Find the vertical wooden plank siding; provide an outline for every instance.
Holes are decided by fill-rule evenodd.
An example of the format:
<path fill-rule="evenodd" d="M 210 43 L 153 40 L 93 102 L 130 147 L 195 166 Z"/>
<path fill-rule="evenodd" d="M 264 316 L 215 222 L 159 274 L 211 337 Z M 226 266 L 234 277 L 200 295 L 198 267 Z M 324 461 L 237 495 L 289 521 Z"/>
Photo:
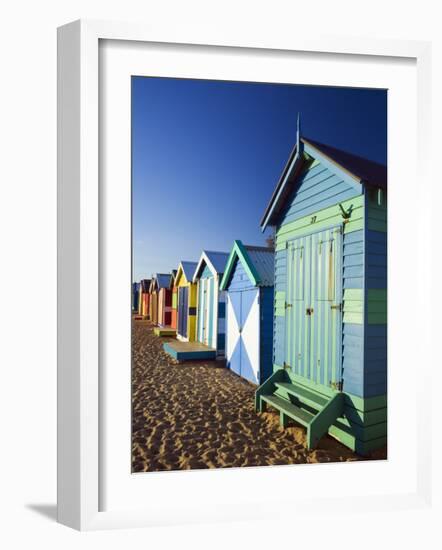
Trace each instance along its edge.
<path fill-rule="evenodd" d="M 273 337 L 273 313 L 274 291 L 274 286 L 269 287 L 260 287 L 260 308 L 261 312 L 260 321 L 260 383 L 262 384 L 272 373 Z"/>
<path fill-rule="evenodd" d="M 188 329 L 188 335 L 189 341 L 196 341 L 196 327 L 197 305 L 197 285 L 193 283 L 189 283 L 189 306 Z"/>
<path fill-rule="evenodd" d="M 287 287 L 285 319 L 286 327 L 285 340 L 286 344 L 285 363 L 296 375 L 302 376 L 317 384 L 329 387 L 338 384 L 341 380 L 341 346 L 337 344 L 341 339 L 341 312 L 339 308 L 342 298 L 342 228 L 338 226 L 302 237 L 287 242 Z M 311 315 L 306 313 L 311 310 Z"/>
<path fill-rule="evenodd" d="M 285 311 L 284 306 L 286 300 L 287 278 L 289 274 L 287 260 L 287 242 L 301 236 L 311 234 L 324 228 L 339 224 L 343 221 L 342 214 L 338 204 L 317 213 L 315 222 L 311 216 L 297 219 L 295 225 L 285 224 L 278 227 L 276 234 L 275 272 L 274 344 L 274 363 L 278 366 L 283 366 L 286 346 L 292 345 L 286 339 Z M 342 205 L 346 209 L 353 205 L 352 215 L 349 221 L 344 225 L 343 234 L 344 243 L 343 260 L 344 267 L 343 282 L 344 291 L 352 285 L 362 288 L 363 277 L 360 269 L 357 273 L 345 270 L 346 255 L 350 255 L 351 249 L 345 246 L 353 241 L 356 242 L 363 237 L 363 196 L 359 195 Z M 351 317 L 346 319 L 344 310 L 344 321 L 349 322 Z M 359 232 L 356 237 L 351 236 L 355 232 Z M 304 337 L 305 346 L 307 344 Z"/>
<path fill-rule="evenodd" d="M 216 291 L 218 295 L 218 306 L 216 334 L 216 349 L 220 355 L 225 355 L 225 341 L 226 325 L 225 320 L 226 314 L 225 291 L 221 291 L 219 288 L 219 279 L 218 281 L 214 281 L 214 285 L 216 285 Z"/>
<path fill-rule="evenodd" d="M 133 283 L 132 286 L 132 309 L 134 312 L 138 310 L 139 288 L 138 290 L 138 287 L 139 283 Z"/>
<path fill-rule="evenodd" d="M 177 327 L 177 287 L 175 286 L 174 285 L 171 291 L 172 298 L 171 299 L 171 316 L 170 327 L 176 329 Z"/>
<path fill-rule="evenodd" d="M 150 310 L 150 314 L 151 322 L 156 325 L 158 324 L 158 293 L 159 292 L 155 291 L 151 293 Z"/>
<path fill-rule="evenodd" d="M 180 338 L 191 342 L 197 340 L 197 328 L 196 324 L 197 314 L 197 304 L 198 300 L 197 296 L 198 288 L 197 284 L 187 280 L 183 272 L 179 270 L 177 275 L 176 284 L 176 288 L 177 292 L 176 296 L 177 324 L 177 329 L 180 325 L 179 315 L 181 311 L 179 300 L 179 288 L 187 288 L 188 292 L 188 298 L 187 307 L 185 313 L 187 317 L 186 321 L 184 322 L 184 326 L 186 326 L 187 336 L 181 335 L 179 329 L 176 335 Z"/>
<path fill-rule="evenodd" d="M 163 324 L 165 304 L 164 297 L 165 299 L 164 293 L 164 289 L 159 289 L 158 294 L 158 317 L 157 321 L 160 326 L 164 325 Z"/>
<path fill-rule="evenodd" d="M 196 336 L 197 340 L 217 350 L 217 356 L 223 356 L 225 352 L 225 292 L 219 289 L 220 280 L 218 274 L 213 273 L 206 263 L 198 279 L 196 292 L 194 291 L 197 298 L 197 302 L 195 306 L 196 312 Z"/>
<path fill-rule="evenodd" d="M 204 293 L 203 284 L 203 280 L 199 278 L 198 282 L 197 289 L 198 298 L 197 303 L 197 340 L 204 343 L 203 340 L 203 320 L 204 306 L 203 301 Z"/>
<path fill-rule="evenodd" d="M 208 305 L 207 309 L 208 321 L 208 333 L 207 340 L 210 347 L 216 348 L 216 336 L 215 303 L 215 293 L 214 276 L 207 278 L 207 299 Z"/>
<path fill-rule="evenodd" d="M 172 292 L 170 289 L 163 287 L 158 292 L 158 317 L 157 322 L 160 326 L 165 327 L 170 327 L 171 320 L 172 300 Z"/>
<path fill-rule="evenodd" d="M 216 319 L 214 318 L 215 308 L 214 275 L 208 266 L 205 265 L 198 282 L 198 309 L 197 313 L 198 333 L 198 341 L 216 349 L 216 329 Z"/>

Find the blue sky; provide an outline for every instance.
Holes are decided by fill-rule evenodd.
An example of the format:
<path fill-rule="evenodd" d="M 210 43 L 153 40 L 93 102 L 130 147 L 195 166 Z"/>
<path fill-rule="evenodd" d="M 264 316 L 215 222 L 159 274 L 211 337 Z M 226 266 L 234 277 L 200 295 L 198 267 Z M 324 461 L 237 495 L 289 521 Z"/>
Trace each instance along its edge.
<path fill-rule="evenodd" d="M 154 272 L 167 272 L 177 267 L 181 260 L 197 261 L 202 249 L 216 250 L 229 252 L 234 239 L 240 239 L 246 244 L 264 244 L 268 232 L 261 233 L 259 222 L 296 139 L 296 120 L 298 111 L 301 116 L 301 135 L 385 164 L 387 157 L 387 91 L 381 90 L 157 78 L 132 77 L 132 177 L 133 221 L 133 281 L 148 278 Z"/>

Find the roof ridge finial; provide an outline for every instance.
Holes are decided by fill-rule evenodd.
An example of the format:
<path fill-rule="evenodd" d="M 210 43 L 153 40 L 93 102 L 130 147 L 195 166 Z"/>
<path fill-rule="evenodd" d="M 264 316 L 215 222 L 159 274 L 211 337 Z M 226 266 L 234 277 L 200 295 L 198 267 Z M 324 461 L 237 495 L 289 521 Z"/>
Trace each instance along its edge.
<path fill-rule="evenodd" d="M 300 113 L 298 110 L 297 121 L 297 139 L 296 137 L 297 150 L 299 153 L 300 145 L 300 132 L 301 128 L 300 119 Z"/>

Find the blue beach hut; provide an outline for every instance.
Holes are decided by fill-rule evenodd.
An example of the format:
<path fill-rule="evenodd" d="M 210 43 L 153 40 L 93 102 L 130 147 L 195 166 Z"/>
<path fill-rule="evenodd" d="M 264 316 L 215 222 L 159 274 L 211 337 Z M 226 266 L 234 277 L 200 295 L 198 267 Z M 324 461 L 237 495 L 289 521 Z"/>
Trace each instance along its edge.
<path fill-rule="evenodd" d="M 132 285 L 132 310 L 134 313 L 138 313 L 139 305 L 140 286 L 140 282 L 134 282 Z"/>
<path fill-rule="evenodd" d="M 244 245 L 238 239 L 234 244 L 227 263 L 220 288 L 226 291 L 226 355 L 227 365 L 233 372 L 255 384 L 262 384 L 272 373 L 273 331 L 273 311 L 274 253 L 273 249 L 264 247 Z"/>
<path fill-rule="evenodd" d="M 225 357 L 225 292 L 221 291 L 219 287 L 229 255 L 229 253 L 209 251 L 203 251 L 196 268 L 193 277 L 193 282 L 197 284 L 197 341 L 215 350 L 217 358 Z"/>
<path fill-rule="evenodd" d="M 307 447 L 315 447 L 322 435 L 328 433 L 358 453 L 365 454 L 386 444 L 387 430 L 387 171 L 385 166 L 300 136 L 298 127 L 297 141 L 262 218 L 261 229 L 271 226 L 275 229 L 275 274 L 273 375 L 256 391 L 256 408 L 262 412 L 268 404 L 277 409 L 284 427 L 291 419 L 307 428 Z"/>

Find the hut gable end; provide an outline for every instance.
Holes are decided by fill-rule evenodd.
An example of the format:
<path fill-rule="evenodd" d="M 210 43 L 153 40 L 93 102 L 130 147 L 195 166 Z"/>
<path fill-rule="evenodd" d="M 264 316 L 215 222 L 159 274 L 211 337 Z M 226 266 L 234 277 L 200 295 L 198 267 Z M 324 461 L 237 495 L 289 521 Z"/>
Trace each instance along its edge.
<path fill-rule="evenodd" d="M 195 282 L 202 277 L 215 277 L 218 275 L 222 277 L 229 255 L 223 252 L 203 251 L 193 275 L 193 282 Z"/>
<path fill-rule="evenodd" d="M 274 250 L 266 247 L 245 245 L 240 241 L 236 240 L 230 254 L 220 286 L 221 290 L 226 290 L 232 282 L 234 280 L 242 282 L 242 286 L 246 285 L 255 286 L 272 286 L 274 277 Z"/>
<path fill-rule="evenodd" d="M 291 189 L 287 191 L 285 200 L 278 208 L 273 217 L 273 225 L 281 226 L 308 216 L 312 216 L 318 212 L 336 204 L 341 203 L 349 199 L 362 194 L 364 188 L 360 184 L 356 186 L 348 181 L 348 177 L 336 167 L 328 166 L 319 160 L 310 157 L 304 161 L 304 166 L 295 180 L 291 182 Z"/>
<path fill-rule="evenodd" d="M 264 231 L 268 225 L 277 226 L 287 221 L 293 221 L 321 210 L 355 196 L 363 194 L 365 185 L 382 189 L 387 189 L 387 170 L 385 166 L 320 143 L 302 138 L 299 152 L 295 149 L 291 156 L 291 161 L 285 167 L 262 219 L 261 227 Z"/>
<path fill-rule="evenodd" d="M 193 275 L 197 266 L 197 262 L 181 261 L 176 274 L 175 282 L 176 286 L 182 285 L 183 284 L 187 284 L 192 282 Z"/>

